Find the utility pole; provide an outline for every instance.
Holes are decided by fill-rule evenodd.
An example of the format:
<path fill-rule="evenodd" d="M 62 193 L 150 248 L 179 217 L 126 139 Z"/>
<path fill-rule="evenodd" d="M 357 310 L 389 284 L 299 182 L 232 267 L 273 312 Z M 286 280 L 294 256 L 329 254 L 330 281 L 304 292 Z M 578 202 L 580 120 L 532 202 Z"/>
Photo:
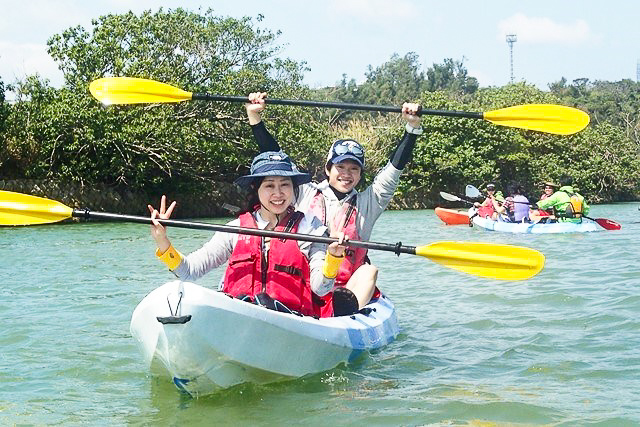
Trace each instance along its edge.
<path fill-rule="evenodd" d="M 517 41 L 517 37 L 516 34 L 509 34 L 507 35 L 506 36 L 506 40 L 509 46 L 510 52 L 510 82 L 513 83 L 514 81 L 513 57 L 513 44 Z"/>
<path fill-rule="evenodd" d="M 638 59 L 637 64 L 637 69 L 636 82 L 640 82 L 640 59 Z"/>

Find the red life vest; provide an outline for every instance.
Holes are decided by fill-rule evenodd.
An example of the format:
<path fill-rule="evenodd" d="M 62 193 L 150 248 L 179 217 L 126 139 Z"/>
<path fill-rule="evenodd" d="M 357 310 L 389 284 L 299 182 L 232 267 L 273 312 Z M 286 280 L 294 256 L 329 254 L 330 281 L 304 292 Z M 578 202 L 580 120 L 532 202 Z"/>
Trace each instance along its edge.
<path fill-rule="evenodd" d="M 309 263 L 306 257 L 300 250 L 297 241 L 272 238 L 269 243 L 270 247 L 268 253 L 263 254 L 262 249 L 264 237 L 244 235 L 239 235 L 225 273 L 223 291 L 235 297 L 241 295 L 253 296 L 264 291 L 273 298 L 281 302 L 291 309 L 306 315 L 315 315 L 311 301 L 311 290 L 309 284 L 310 272 Z M 276 227 L 274 231 L 296 232 L 300 221 L 305 215 L 299 212 L 293 212 L 285 217 Z M 239 217 L 241 227 L 258 228 L 252 213 L 248 212 Z"/>
<path fill-rule="evenodd" d="M 483 218 L 489 217 L 490 219 L 495 211 L 495 210 L 491 201 L 488 205 L 483 205 L 479 207 L 477 212 L 478 216 L 479 216 Z M 487 198 L 485 201 L 490 199 Z"/>
<path fill-rule="evenodd" d="M 341 208 L 329 222 L 327 218 L 327 213 L 326 202 L 322 193 L 319 191 L 311 202 L 309 210 L 333 231 L 343 231 L 345 235 L 351 240 L 361 240 L 357 228 L 357 219 L 356 196 L 352 196 L 342 204 Z M 360 266 L 364 264 L 367 254 L 367 249 L 363 248 L 347 248 L 345 254 L 345 258 L 342 262 L 338 273 L 335 279 L 334 286 L 345 286 L 352 275 Z M 317 311 L 321 317 L 333 317 L 332 297 L 333 293 L 331 292 L 323 297 L 317 297 L 315 302 Z"/>
<path fill-rule="evenodd" d="M 332 231 L 343 231 L 345 235 L 351 240 L 361 240 L 357 228 L 357 219 L 356 196 L 351 197 L 343 203 L 340 209 L 332 219 L 330 223 L 327 218 L 326 202 L 320 190 L 310 204 L 310 211 L 324 223 Z M 335 279 L 335 285 L 344 286 L 357 268 L 364 264 L 367 253 L 367 249 L 363 248 L 347 248 L 344 259 L 341 264 L 339 272 Z"/>

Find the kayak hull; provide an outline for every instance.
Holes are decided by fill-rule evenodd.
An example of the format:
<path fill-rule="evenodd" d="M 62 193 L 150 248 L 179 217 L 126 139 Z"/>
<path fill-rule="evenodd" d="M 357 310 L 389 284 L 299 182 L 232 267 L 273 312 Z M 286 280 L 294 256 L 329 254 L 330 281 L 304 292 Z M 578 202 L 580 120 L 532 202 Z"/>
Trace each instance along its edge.
<path fill-rule="evenodd" d="M 171 378 L 178 388 L 194 396 L 209 394 L 220 389 L 247 382 L 262 384 L 298 377 L 331 369 L 342 363 L 348 363 L 364 351 L 377 349 L 393 341 L 399 332 L 394 306 L 388 298 L 382 296 L 368 305 L 373 310 L 367 315 L 360 313 L 353 316 L 317 319 L 278 312 L 232 298 L 222 293 L 187 282 L 175 281 L 159 287 L 146 296 L 134 310 L 131 321 L 131 332 L 152 374 Z M 157 318 L 165 318 L 172 322 L 189 317 L 185 323 L 161 323 Z"/>
<path fill-rule="evenodd" d="M 496 221 L 489 219 L 476 216 L 472 220 L 474 225 L 486 230 L 513 233 L 536 234 L 542 233 L 545 234 L 587 232 L 591 232 L 600 231 L 602 228 L 593 222 L 572 223 L 568 222 L 562 222 L 547 224 L 521 223 L 511 223 L 500 221 Z"/>
<path fill-rule="evenodd" d="M 467 210 L 459 209 L 451 209 L 436 207 L 435 210 L 436 215 L 447 225 L 469 225 L 469 216 Z"/>

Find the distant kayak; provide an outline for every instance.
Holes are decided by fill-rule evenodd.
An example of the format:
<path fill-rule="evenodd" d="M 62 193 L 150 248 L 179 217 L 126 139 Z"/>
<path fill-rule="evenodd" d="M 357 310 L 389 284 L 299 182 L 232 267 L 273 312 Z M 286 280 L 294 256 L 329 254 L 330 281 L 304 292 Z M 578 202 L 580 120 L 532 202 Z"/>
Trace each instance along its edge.
<path fill-rule="evenodd" d="M 193 396 L 209 394 L 221 389 L 245 382 L 266 383 L 299 377 L 331 369 L 342 363 L 352 362 L 362 352 L 382 347 L 394 340 L 399 331 L 394 304 L 384 294 L 373 300 L 355 315 L 317 319 L 312 317 L 279 312 L 233 298 L 223 293 L 188 282 L 174 281 L 166 284 L 149 293 L 134 310 L 131 321 L 131 333 L 138 345 L 151 372 L 171 379 L 177 387 Z"/>
<path fill-rule="evenodd" d="M 496 221 L 486 218 L 476 216 L 472 218 L 473 225 L 487 230 L 512 233 L 561 233 L 592 232 L 605 230 L 594 222 L 585 220 L 581 223 L 561 222 L 546 224 L 548 223 L 512 223 L 501 221 Z"/>
<path fill-rule="evenodd" d="M 436 207 L 435 210 L 436 215 L 447 225 L 469 225 L 469 217 L 467 209 L 451 209 Z"/>

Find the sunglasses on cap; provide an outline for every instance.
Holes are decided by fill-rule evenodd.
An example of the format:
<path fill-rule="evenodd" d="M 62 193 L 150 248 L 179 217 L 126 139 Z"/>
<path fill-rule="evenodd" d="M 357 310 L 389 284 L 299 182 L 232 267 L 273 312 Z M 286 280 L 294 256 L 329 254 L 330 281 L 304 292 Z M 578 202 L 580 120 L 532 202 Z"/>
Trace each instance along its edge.
<path fill-rule="evenodd" d="M 333 153 L 337 156 L 348 154 L 352 154 L 357 157 L 363 158 L 364 152 L 361 146 L 356 141 L 350 140 L 343 140 L 334 144 L 333 149 Z"/>

